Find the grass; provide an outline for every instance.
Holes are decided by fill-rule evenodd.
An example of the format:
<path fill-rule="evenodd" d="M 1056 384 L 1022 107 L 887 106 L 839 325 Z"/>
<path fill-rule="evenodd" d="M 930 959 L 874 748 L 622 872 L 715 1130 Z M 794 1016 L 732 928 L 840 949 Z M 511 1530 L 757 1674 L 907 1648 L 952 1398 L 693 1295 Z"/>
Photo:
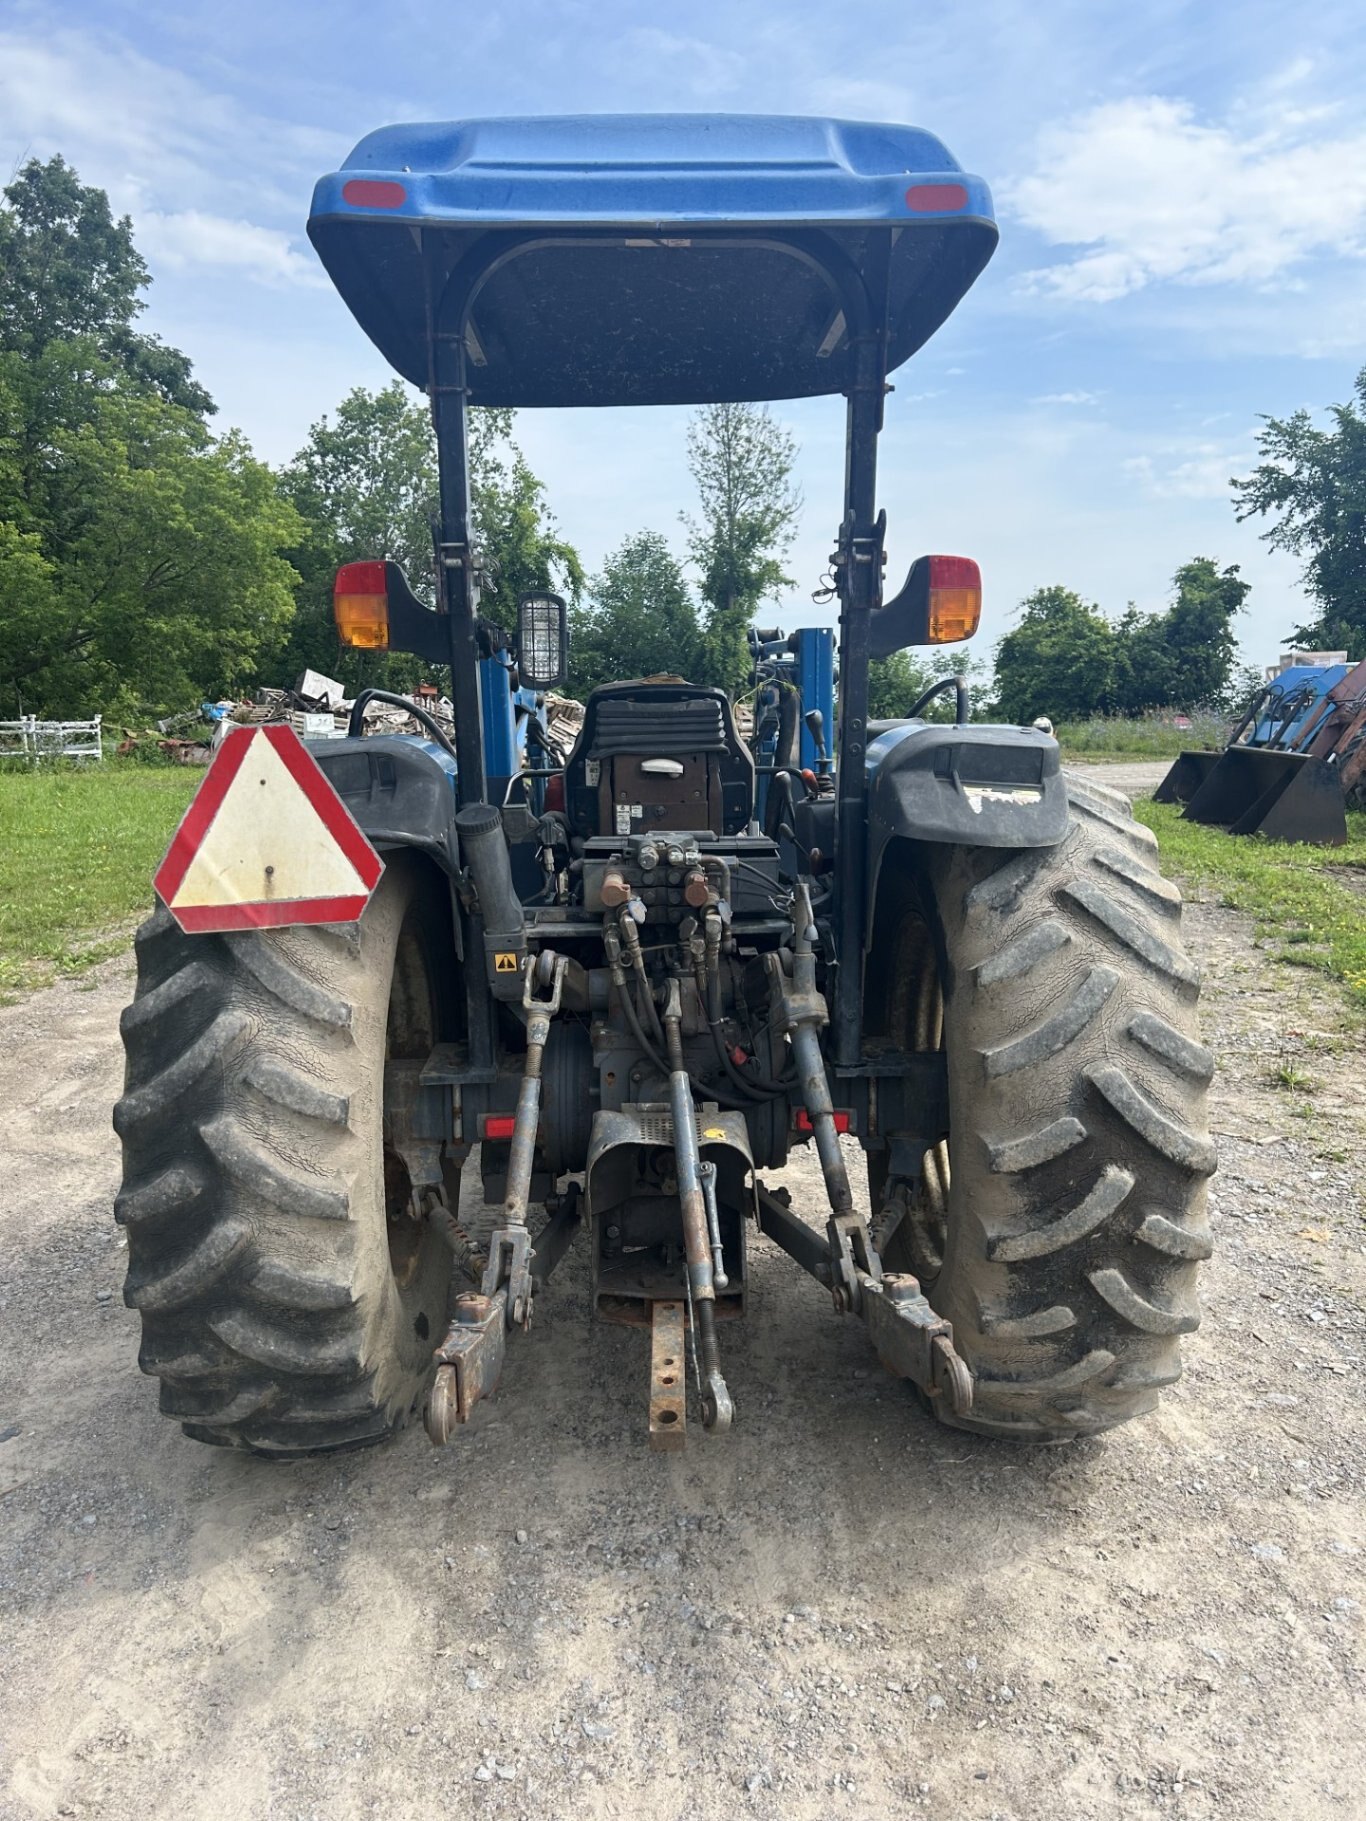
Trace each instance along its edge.
<path fill-rule="evenodd" d="M 61 975 L 78 972 L 126 947 L 127 936 L 114 928 L 151 907 L 151 877 L 202 772 L 191 768 L 158 769 L 113 761 L 100 766 L 0 770 L 0 996 L 7 998 Z"/>
<path fill-rule="evenodd" d="M 1095 716 L 1084 722 L 1062 723 L 1054 730 L 1066 760 L 1075 757 L 1095 759 L 1134 760 L 1173 758 L 1185 750 L 1220 749 L 1226 744 L 1231 727 L 1231 719 L 1208 711 L 1194 711 L 1188 728 L 1177 728 L 1161 716 L 1125 717 Z"/>
<path fill-rule="evenodd" d="M 125 947 L 127 937 L 117 927 L 150 906 L 152 875 L 203 772 L 188 768 L 159 769 L 114 761 L 99 767 L 0 771 L 0 996 L 14 996 L 60 974 L 77 973 Z M 1253 918 L 1281 961 L 1320 972 L 1341 983 L 1354 1006 L 1366 1010 L 1366 812 L 1350 813 L 1348 846 L 1334 849 L 1268 843 L 1181 821 L 1178 808 L 1139 799 L 1134 812 L 1157 834 L 1168 870 Z M 1306 1084 L 1296 1079 L 1279 1085 L 1303 1093 Z"/>
<path fill-rule="evenodd" d="M 1351 1004 L 1366 1010 L 1366 812 L 1349 812 L 1347 846 L 1334 848 L 1264 842 L 1181 820 L 1179 808 L 1141 799 L 1135 803 L 1135 815 L 1157 834 L 1166 867 L 1188 884 L 1210 890 L 1222 904 L 1250 914 L 1282 963 L 1315 970 L 1341 983 Z"/>

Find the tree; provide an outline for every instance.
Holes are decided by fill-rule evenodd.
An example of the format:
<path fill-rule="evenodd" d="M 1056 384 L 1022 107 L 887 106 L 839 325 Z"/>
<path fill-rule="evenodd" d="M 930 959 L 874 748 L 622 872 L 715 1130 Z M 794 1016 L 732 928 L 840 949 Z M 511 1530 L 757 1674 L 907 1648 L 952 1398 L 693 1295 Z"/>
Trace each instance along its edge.
<path fill-rule="evenodd" d="M 996 655 L 997 710 L 1006 721 L 1023 725 L 1042 715 L 1059 722 L 1114 709 L 1117 660 L 1115 629 L 1098 608 L 1060 585 L 1038 589 L 1022 602 L 1020 624 L 1000 641 Z"/>
<path fill-rule="evenodd" d="M 571 647 L 571 681 L 576 694 L 584 695 L 603 682 L 666 673 L 692 677 L 700 639 L 697 611 L 679 562 L 661 534 L 643 530 L 627 538 L 606 560 L 601 574 L 588 583 L 588 602 L 573 615 Z"/>
<path fill-rule="evenodd" d="M 1265 685 L 1265 678 L 1262 670 L 1252 665 L 1243 664 L 1236 667 L 1231 674 L 1222 695 L 1215 705 L 1226 713 L 1241 714 L 1260 694 Z"/>
<path fill-rule="evenodd" d="M 793 536 L 802 499 L 790 482 L 796 449 L 792 435 L 774 420 L 766 406 L 737 403 L 705 406 L 692 418 L 687 441 L 689 464 L 699 494 L 700 520 L 683 515 L 689 534 L 689 554 L 700 573 L 700 586 L 708 611 L 698 655 L 696 680 L 736 690 L 750 672 L 746 629 L 761 601 L 791 583 L 782 566 Z"/>
<path fill-rule="evenodd" d="M 564 594 L 572 604 L 578 603 L 584 584 L 584 570 L 576 549 L 558 534 L 554 518 L 545 504 L 545 490 L 511 437 L 512 412 L 506 413 L 509 428 L 473 445 L 471 455 L 473 517 L 486 568 L 480 614 L 509 630 L 515 627 L 518 598 L 524 593 L 545 589 Z"/>
<path fill-rule="evenodd" d="M 298 535 L 297 520 L 238 434 L 213 439 L 202 420 L 214 408 L 183 354 L 134 328 L 149 276 L 126 219 L 114 221 L 104 192 L 84 185 L 62 159 L 29 162 L 5 191 L 0 213 L 0 700 L 9 708 L 52 714 L 156 715 L 247 684 L 278 647 L 292 614 L 295 576 L 279 549 Z"/>
<path fill-rule="evenodd" d="M 147 267 L 134 245 L 130 218 L 113 219 L 105 191 L 81 184 L 76 172 L 59 155 L 44 163 L 32 158 L 3 193 L 7 207 L 0 207 L 0 349 L 35 362 L 55 343 L 86 342 L 109 370 L 200 416 L 216 409 L 208 393 L 192 379 L 189 358 L 156 337 L 135 332 L 134 322 L 145 306 L 140 294 L 152 281 Z"/>
<path fill-rule="evenodd" d="M 1142 614 L 1132 605 L 1116 627 L 1116 709 L 1134 715 L 1158 708 L 1187 708 L 1220 704 L 1227 695 L 1236 652 L 1233 622 L 1251 588 L 1240 577 L 1237 564 L 1221 570 L 1211 558 L 1197 557 L 1181 567 L 1173 578 L 1174 604 L 1163 614 Z"/>
<path fill-rule="evenodd" d="M 434 602 L 434 557 L 431 522 L 438 498 L 436 455 L 429 414 L 397 380 L 379 392 L 355 389 L 341 402 L 332 421 L 325 417 L 311 427 L 308 441 L 280 475 L 280 492 L 298 515 L 303 537 L 289 555 L 301 578 L 296 617 L 282 661 L 282 675 L 292 680 L 307 667 L 333 675 L 355 689 L 366 686 L 412 687 L 422 668 L 417 659 L 364 652 L 340 646 L 331 605 L 336 571 L 346 561 L 387 558 L 400 564 L 419 597 Z"/>
<path fill-rule="evenodd" d="M 1317 619 L 1288 631 L 1287 638 L 1314 649 L 1346 648 L 1354 655 L 1366 649 L 1366 369 L 1356 376 L 1352 400 L 1329 408 L 1332 429 L 1318 428 L 1305 408 L 1282 420 L 1264 416 L 1257 441 L 1262 460 L 1249 477 L 1231 481 L 1239 523 L 1255 516 L 1276 519 L 1261 536 L 1269 546 L 1305 558 L 1304 580 L 1319 610 Z"/>
<path fill-rule="evenodd" d="M 334 675 L 351 686 L 411 687 L 428 668 L 410 656 L 358 652 L 339 645 L 331 612 L 335 569 L 349 561 L 385 557 L 402 565 L 415 592 L 430 604 L 435 603 L 435 564 L 432 526 L 440 502 L 436 445 L 428 407 L 396 380 L 380 391 L 352 390 L 330 419 L 321 419 L 280 479 L 282 493 L 300 515 L 306 535 L 292 556 L 302 578 L 298 616 L 285 660 L 292 675 L 309 666 Z M 543 501 L 543 489 L 511 439 L 513 413 L 507 410 L 480 410 L 471 415 L 471 494 L 476 533 L 488 569 L 480 613 L 506 627 L 513 625 L 519 591 L 560 586 L 577 599 L 583 576 L 577 553 L 557 536 Z"/>
<path fill-rule="evenodd" d="M 986 675 L 986 665 L 969 654 L 965 645 L 938 650 L 928 656 L 914 655 L 906 650 L 871 662 L 869 674 L 869 718 L 874 719 L 905 719 L 924 691 L 940 680 L 961 675 L 971 686 L 972 680 Z M 922 711 L 923 718 L 951 722 L 956 711 L 955 692 L 947 691 Z"/>
<path fill-rule="evenodd" d="M 299 537 L 296 515 L 278 495 L 274 478 L 236 432 L 215 440 L 196 414 L 115 378 L 91 391 L 86 421 L 60 427 L 45 445 L 46 484 L 23 503 L 28 524 L 0 521 L 0 699 L 9 708 L 52 714 L 155 715 L 247 686 L 279 646 L 293 613 L 294 571 L 279 552 Z M 14 422 L 12 371 L 0 373 L 0 424 Z"/>

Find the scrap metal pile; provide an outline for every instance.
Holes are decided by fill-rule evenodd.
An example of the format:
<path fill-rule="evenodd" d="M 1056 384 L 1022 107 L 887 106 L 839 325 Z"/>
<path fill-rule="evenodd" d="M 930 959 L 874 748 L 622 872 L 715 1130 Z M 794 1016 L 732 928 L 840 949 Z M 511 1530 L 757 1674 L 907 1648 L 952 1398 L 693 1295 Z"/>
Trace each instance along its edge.
<path fill-rule="evenodd" d="M 248 699 L 203 703 L 200 709 L 171 716 L 140 732 L 127 729 L 117 750 L 121 757 L 152 745 L 179 764 L 205 765 L 233 727 L 288 723 L 301 738 L 312 740 L 348 737 L 356 702 L 340 681 L 307 668 L 293 688 L 261 687 Z M 359 733 L 422 736 L 426 731 L 415 712 L 408 712 L 399 702 L 369 700 L 362 706 Z M 565 751 L 571 746 L 584 720 L 584 705 L 571 697 L 554 694 L 545 696 L 547 730 L 551 739 Z M 449 738 L 455 733 L 452 701 L 430 684 L 421 684 L 405 699 L 431 716 Z"/>

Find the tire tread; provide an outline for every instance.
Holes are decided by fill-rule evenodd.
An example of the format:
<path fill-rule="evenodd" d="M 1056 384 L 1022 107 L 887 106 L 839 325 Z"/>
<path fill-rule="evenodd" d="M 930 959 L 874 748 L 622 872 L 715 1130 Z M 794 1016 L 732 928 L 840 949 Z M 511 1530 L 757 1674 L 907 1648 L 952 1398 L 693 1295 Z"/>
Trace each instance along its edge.
<path fill-rule="evenodd" d="M 1180 946 L 1180 893 L 1155 870 L 1153 838 L 1116 794 L 1087 780 L 1068 779 L 1073 824 L 1063 844 L 1040 854 L 946 854 L 932 875 L 951 984 L 945 1010 L 949 1052 L 951 1176 L 948 1253 L 930 1299 L 954 1324 L 955 1344 L 975 1375 L 974 1409 L 957 1425 L 1016 1440 L 1058 1440 L 1098 1432 L 1146 1411 L 1179 1375 L 1179 1341 L 1199 1324 L 1195 1274 L 1212 1249 L 1204 1209 L 1207 1177 L 1217 1164 L 1204 1109 L 1214 1062 L 1194 1027 L 1200 974 Z"/>
<path fill-rule="evenodd" d="M 326 929 L 187 938 L 160 905 L 136 933 L 139 988 L 121 1023 L 126 1052 L 126 1088 L 114 1115 L 124 1152 L 124 1175 L 114 1213 L 128 1233 L 129 1265 L 124 1297 L 142 1319 L 141 1368 L 161 1381 L 160 1406 L 195 1439 L 280 1458 L 367 1445 L 402 1427 L 425 1384 L 425 1368 L 411 1381 L 376 1348 L 375 1296 L 365 1288 L 354 1198 L 356 1171 L 365 1167 L 364 1143 L 348 1124 L 359 1079 L 357 994 L 378 994 L 361 941 Z M 416 869 L 392 883 L 385 928 L 394 930 L 422 887 Z M 388 999 L 387 973 L 377 1008 L 366 1012 L 370 1031 Z"/>

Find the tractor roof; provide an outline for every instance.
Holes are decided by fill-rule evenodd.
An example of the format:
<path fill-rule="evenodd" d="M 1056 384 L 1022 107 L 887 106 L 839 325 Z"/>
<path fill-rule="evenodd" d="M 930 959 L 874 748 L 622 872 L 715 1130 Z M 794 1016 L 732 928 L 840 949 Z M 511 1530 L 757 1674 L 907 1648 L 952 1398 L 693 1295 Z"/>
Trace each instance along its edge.
<path fill-rule="evenodd" d="M 428 289 L 436 297 L 449 275 L 461 310 L 468 295 L 471 403 L 524 406 L 691 403 L 840 393 L 848 380 L 850 343 L 842 300 L 859 277 L 873 281 L 875 315 L 884 309 L 876 272 L 886 256 L 887 368 L 903 363 L 949 315 L 991 256 L 997 237 L 987 185 L 964 174 L 938 138 L 908 126 L 780 116 L 623 115 L 492 119 L 389 127 L 364 137 L 338 172 L 318 182 L 307 229 L 333 282 L 365 331 L 399 372 L 420 387 L 429 381 Z"/>

